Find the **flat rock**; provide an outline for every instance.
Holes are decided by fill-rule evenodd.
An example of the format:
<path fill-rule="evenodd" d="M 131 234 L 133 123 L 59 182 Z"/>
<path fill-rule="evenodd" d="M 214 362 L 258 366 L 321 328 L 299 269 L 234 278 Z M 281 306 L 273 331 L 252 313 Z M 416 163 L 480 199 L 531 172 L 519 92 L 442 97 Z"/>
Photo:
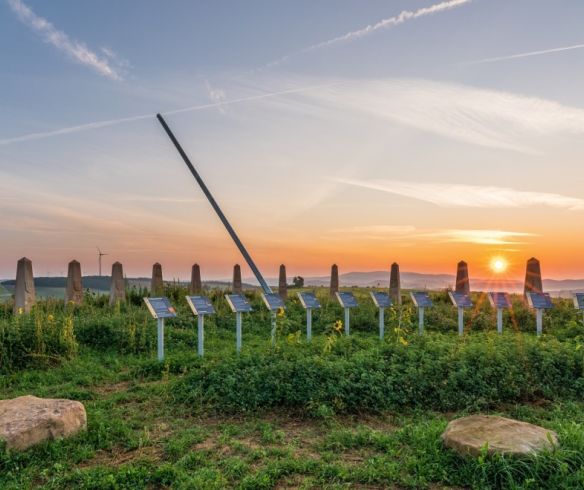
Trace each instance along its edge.
<path fill-rule="evenodd" d="M 80 402 L 66 399 L 45 399 L 32 396 L 22 396 L 12 399 L 0 400 L 0 439 L 5 441 L 7 449 L 24 450 L 46 440 L 50 440 L 72 436 L 81 430 L 86 429 L 87 419 L 85 408 Z"/>
<path fill-rule="evenodd" d="M 558 445 L 557 434 L 553 431 L 528 423 L 497 416 L 473 415 L 451 421 L 442 435 L 442 440 L 446 446 L 455 450 L 460 454 L 478 456 L 486 445 L 488 454 L 526 455 L 535 453 L 543 449 L 552 449 Z"/>

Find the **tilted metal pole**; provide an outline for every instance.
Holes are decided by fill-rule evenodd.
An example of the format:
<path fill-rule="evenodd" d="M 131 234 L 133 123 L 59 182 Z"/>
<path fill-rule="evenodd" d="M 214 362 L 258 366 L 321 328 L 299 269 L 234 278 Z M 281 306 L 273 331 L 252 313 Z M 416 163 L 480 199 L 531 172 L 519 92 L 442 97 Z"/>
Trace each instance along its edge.
<path fill-rule="evenodd" d="M 178 141 L 161 115 L 157 114 L 157 118 L 189 169 L 213 208 L 217 214 L 249 266 L 265 293 L 271 293 L 273 292 L 265 280 L 233 228 L 228 221 L 215 200 Z"/>

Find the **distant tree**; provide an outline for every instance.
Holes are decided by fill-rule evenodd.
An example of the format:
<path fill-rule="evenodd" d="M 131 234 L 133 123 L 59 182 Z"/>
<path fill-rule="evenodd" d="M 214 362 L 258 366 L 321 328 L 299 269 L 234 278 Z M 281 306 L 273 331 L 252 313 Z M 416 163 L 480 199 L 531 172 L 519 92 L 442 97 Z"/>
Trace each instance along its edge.
<path fill-rule="evenodd" d="M 304 278 L 300 276 L 297 276 L 293 278 L 293 287 L 296 288 L 303 288 L 304 286 Z"/>

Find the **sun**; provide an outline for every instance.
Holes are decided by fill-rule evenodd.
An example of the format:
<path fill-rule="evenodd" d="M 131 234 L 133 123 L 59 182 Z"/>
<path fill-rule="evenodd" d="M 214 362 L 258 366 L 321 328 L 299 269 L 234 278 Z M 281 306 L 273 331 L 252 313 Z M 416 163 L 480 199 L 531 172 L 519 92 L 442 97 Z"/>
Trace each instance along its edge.
<path fill-rule="evenodd" d="M 508 266 L 507 262 L 504 258 L 500 257 L 495 257 L 490 261 L 490 266 L 493 272 L 498 274 L 501 273 L 505 272 Z"/>

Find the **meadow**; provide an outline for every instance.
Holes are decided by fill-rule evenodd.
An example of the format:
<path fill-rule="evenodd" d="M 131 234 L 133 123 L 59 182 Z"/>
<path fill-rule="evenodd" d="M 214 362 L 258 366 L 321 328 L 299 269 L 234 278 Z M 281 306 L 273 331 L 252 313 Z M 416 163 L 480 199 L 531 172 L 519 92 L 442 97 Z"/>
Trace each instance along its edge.
<path fill-rule="evenodd" d="M 313 342 L 305 341 L 305 311 L 291 290 L 285 313 L 278 315 L 276 345 L 270 343 L 271 317 L 255 291 L 246 293 L 255 310 L 243 319 L 243 352 L 235 354 L 235 319 L 219 291 L 209 291 L 218 313 L 205 319 L 205 358 L 196 357 L 196 321 L 184 301 L 185 289 L 168 284 L 166 294 L 178 309 L 178 317 L 166 322 L 166 356 L 162 364 L 156 360 L 156 325 L 143 304 L 144 290 L 131 289 L 127 303 L 110 309 L 106 297 L 88 294 L 83 305 L 75 307 L 58 300 L 41 300 L 30 315 L 13 315 L 9 304 L 0 305 L 0 399 L 29 394 L 46 397 L 82 400 L 88 412 L 88 431 L 70 439 L 45 444 L 19 454 L 0 449 L 0 488 L 381 488 L 584 488 L 584 324 L 569 300 L 554 300 L 555 309 L 545 315 L 543 337 L 535 337 L 535 318 L 517 295 L 513 309 L 505 314 L 503 336 L 496 333 L 495 313 L 482 295 L 474 295 L 476 307 L 467 313 L 464 337 L 457 336 L 456 313 L 444 291 L 432 294 L 436 306 L 426 312 L 426 332 L 421 338 L 417 333 L 417 314 L 411 302 L 386 311 L 386 339 L 379 341 L 377 314 L 366 289 L 352 289 L 362 306 L 351 313 L 351 337 L 343 336 L 343 311 L 324 289 L 317 291 L 323 307 L 313 314 Z M 450 419 L 476 412 L 505 415 L 556 430 L 562 443 L 559 449 L 526 459 L 488 455 L 468 459 L 443 448 L 439 437 Z"/>

